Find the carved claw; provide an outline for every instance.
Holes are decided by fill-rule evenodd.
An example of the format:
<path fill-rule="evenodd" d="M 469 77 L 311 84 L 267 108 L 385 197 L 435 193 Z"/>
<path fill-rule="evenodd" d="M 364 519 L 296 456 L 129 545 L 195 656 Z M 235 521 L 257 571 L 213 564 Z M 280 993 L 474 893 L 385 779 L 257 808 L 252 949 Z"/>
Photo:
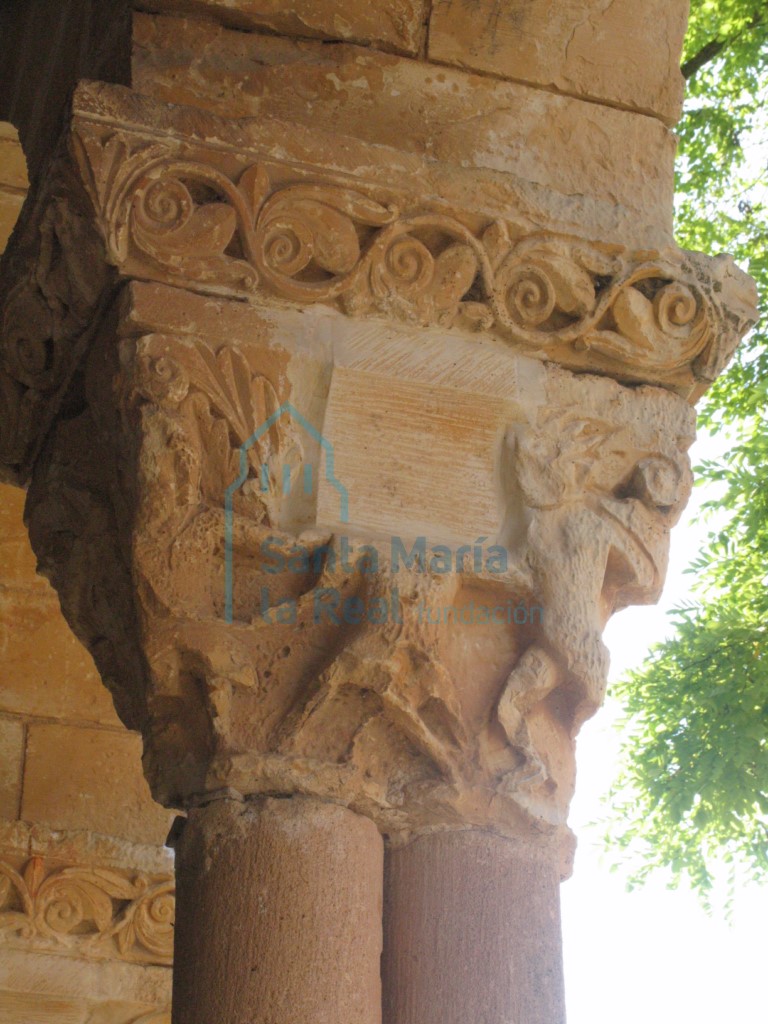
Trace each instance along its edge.
<path fill-rule="evenodd" d="M 552 656 L 540 647 L 533 645 L 527 649 L 508 678 L 498 704 L 497 716 L 511 746 L 523 755 L 522 765 L 508 773 L 505 778 L 506 789 L 548 780 L 549 774 L 545 764 L 534 747 L 525 717 L 528 711 L 555 688 L 559 680 L 559 669 Z"/>

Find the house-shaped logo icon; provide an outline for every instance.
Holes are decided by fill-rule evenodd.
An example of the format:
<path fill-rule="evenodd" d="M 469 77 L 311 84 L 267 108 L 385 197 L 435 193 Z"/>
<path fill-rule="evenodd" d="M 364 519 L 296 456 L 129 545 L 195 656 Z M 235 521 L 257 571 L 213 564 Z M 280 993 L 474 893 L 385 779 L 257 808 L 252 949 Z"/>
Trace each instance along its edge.
<path fill-rule="evenodd" d="M 339 495 L 339 521 L 345 525 L 349 520 L 349 502 L 347 490 L 335 475 L 334 462 L 334 447 L 290 402 L 286 402 L 260 424 L 253 434 L 239 447 L 239 475 L 225 491 L 224 505 L 225 515 L 225 622 L 233 623 L 233 586 L 234 582 L 233 549 L 234 496 L 247 481 L 253 467 L 249 459 L 249 451 L 286 415 L 317 443 L 321 457 L 325 455 L 325 480 Z M 293 485 L 294 469 L 286 464 L 278 474 L 274 464 L 268 465 L 266 460 L 259 465 L 258 476 L 260 490 L 265 493 L 273 489 L 277 477 L 282 495 L 288 495 Z M 313 465 L 307 464 L 302 467 L 301 477 L 304 493 L 311 494 L 313 490 Z"/>

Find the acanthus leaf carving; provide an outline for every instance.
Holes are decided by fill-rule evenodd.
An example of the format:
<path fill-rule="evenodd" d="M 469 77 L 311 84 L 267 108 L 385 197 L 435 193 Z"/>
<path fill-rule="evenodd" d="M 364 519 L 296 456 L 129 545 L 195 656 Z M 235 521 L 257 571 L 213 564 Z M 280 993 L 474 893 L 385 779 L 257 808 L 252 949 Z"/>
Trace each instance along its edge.
<path fill-rule="evenodd" d="M 680 385 L 680 374 L 712 362 L 711 350 L 729 351 L 755 317 L 753 292 L 732 262 L 709 275 L 701 258 L 680 253 L 637 252 L 546 232 L 521 233 L 519 226 L 499 220 L 471 230 L 458 214 L 403 208 L 398 204 L 327 180 L 271 183 L 270 164 L 257 161 L 234 175 L 220 170 L 213 159 L 180 159 L 147 145 L 124 161 L 124 167 L 97 196 L 114 260 L 127 266 L 147 260 L 163 278 L 251 296 L 261 289 L 293 302 L 334 304 L 353 315 L 382 315 L 423 325 L 482 327 L 534 354 L 575 366 L 591 365 L 606 372 Z M 114 143 L 89 136 L 80 148 L 89 154 Z"/>
<path fill-rule="evenodd" d="M 150 402 L 161 411 L 167 445 L 175 460 L 174 476 L 181 505 L 216 505 L 240 473 L 244 458 L 248 474 L 235 496 L 236 506 L 247 500 L 251 517 L 260 505 L 263 513 L 255 518 L 268 524 L 274 522 L 282 491 L 298 472 L 303 450 L 290 417 L 279 417 L 280 403 L 273 384 L 263 375 L 252 370 L 242 353 L 228 346 L 221 346 L 217 352 L 205 345 L 185 345 L 176 338 L 154 335 L 141 340 L 136 358 L 136 373 L 132 385 L 138 397 Z M 269 428 L 257 434 L 259 426 L 269 423 Z M 284 477 L 287 470 L 292 475 L 286 483 Z"/>
<path fill-rule="evenodd" d="M 93 954 L 147 963 L 171 964 L 173 950 L 174 882 L 172 878 L 153 877 L 94 866 L 49 867 L 41 856 L 28 859 L 22 871 L 16 870 L 11 863 L 0 860 L 0 935 L 17 936 L 25 940 L 76 948 L 81 955 Z"/>

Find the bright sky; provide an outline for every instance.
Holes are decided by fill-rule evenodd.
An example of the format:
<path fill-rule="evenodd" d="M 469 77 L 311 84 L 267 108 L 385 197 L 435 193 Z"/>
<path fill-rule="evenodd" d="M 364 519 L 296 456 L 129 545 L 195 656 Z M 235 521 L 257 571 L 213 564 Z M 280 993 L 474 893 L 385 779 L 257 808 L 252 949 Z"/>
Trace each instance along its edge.
<path fill-rule="evenodd" d="M 578 742 L 578 782 L 570 822 L 579 839 L 574 876 L 562 886 L 564 948 L 568 1024 L 722 1024 L 733 1021 L 745 1024 L 768 1021 L 766 997 L 768 886 L 743 889 L 738 895 L 732 927 L 720 917 L 709 917 L 689 890 L 668 891 L 662 878 L 633 893 L 626 893 L 621 876 L 610 872 L 601 847 L 600 829 L 588 826 L 606 813 L 599 800 L 615 776 L 619 737 L 613 725 L 618 710 L 609 704 L 583 729 Z M 685 516 L 673 532 L 670 568 L 662 601 L 657 607 L 628 609 L 614 617 L 604 635 L 612 656 L 611 678 L 641 663 L 649 646 L 670 633 L 665 611 L 690 596 L 691 577 L 682 571 L 700 551 L 709 529 L 697 512 L 708 496 L 702 488 L 696 488 Z M 718 456 L 724 444 L 703 437 L 692 450 L 693 463 Z"/>

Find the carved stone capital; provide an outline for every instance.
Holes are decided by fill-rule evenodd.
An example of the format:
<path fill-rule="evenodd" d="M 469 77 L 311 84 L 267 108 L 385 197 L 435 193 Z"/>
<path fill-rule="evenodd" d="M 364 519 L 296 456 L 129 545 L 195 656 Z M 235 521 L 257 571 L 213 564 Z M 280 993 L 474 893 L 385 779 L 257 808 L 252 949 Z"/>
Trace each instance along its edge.
<path fill-rule="evenodd" d="M 37 464 L 28 505 L 32 541 L 74 627 L 89 645 L 124 715 L 145 731 L 147 771 L 157 798 L 173 806 L 212 798 L 225 788 L 243 795 L 305 793 L 345 804 L 372 817 L 391 836 L 475 824 L 525 841 L 560 842 L 573 785 L 573 739 L 581 723 L 602 701 L 608 659 L 599 634 L 613 609 L 656 599 L 664 576 L 669 533 L 691 486 L 686 450 L 693 438 L 694 412 L 681 397 L 654 387 L 632 388 L 526 357 L 504 342 L 426 332 L 415 347 L 409 327 L 372 328 L 322 306 L 310 314 L 280 306 L 267 311 L 151 284 L 136 284 L 122 296 L 88 355 L 76 415 L 58 423 Z"/>
<path fill-rule="evenodd" d="M 15 246 L 3 311 L 4 462 L 18 480 L 32 475 L 28 511 L 33 544 L 75 630 L 89 646 L 127 724 L 144 731 L 146 768 L 157 798 L 171 806 L 194 802 L 226 789 L 246 795 L 304 793 L 349 805 L 395 836 L 436 828 L 478 826 L 523 839 L 561 834 L 572 789 L 574 733 L 601 702 L 608 665 L 600 631 L 615 608 L 656 599 L 663 581 L 669 532 L 691 486 L 686 451 L 694 435 L 691 401 L 720 371 L 754 317 L 754 287 L 726 256 L 640 251 L 559 234 L 488 208 L 475 175 L 388 148 L 277 122 L 245 123 L 160 104 L 118 86 L 81 85 L 64 149 Z"/>

